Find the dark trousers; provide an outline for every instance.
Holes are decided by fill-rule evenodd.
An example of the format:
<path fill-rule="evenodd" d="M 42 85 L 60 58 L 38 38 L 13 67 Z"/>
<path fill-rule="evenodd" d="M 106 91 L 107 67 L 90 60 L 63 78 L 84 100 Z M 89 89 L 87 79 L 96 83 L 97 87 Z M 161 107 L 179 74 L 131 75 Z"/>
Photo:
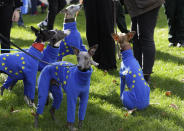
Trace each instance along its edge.
<path fill-rule="evenodd" d="M 0 18 L 1 16 L 0 23 L 0 33 L 5 36 L 9 41 L 10 37 L 10 32 L 12 23 L 13 7 L 10 3 L 9 5 L 2 7 L 0 7 Z M 10 44 L 4 42 L 0 40 L 1 44 L 1 49 L 10 49 Z M 1 51 L 1 53 L 7 53 L 11 51 L 9 51 Z"/>
<path fill-rule="evenodd" d="M 167 17 L 169 29 L 169 36 L 168 38 L 170 42 L 175 43 L 184 43 L 184 0 L 165 0 L 165 13 Z"/>
<path fill-rule="evenodd" d="M 116 68 L 115 49 L 115 45 L 114 41 L 111 36 L 111 32 L 112 34 L 114 29 L 113 24 L 113 17 L 112 0 L 84 0 L 84 7 L 86 19 L 86 34 L 89 46 L 90 47 L 96 44 L 100 45 L 99 46 L 94 56 L 93 57 L 94 60 L 99 63 L 99 67 L 98 68 L 102 69 L 106 69 L 106 70 L 110 69 L 114 69 Z"/>
<path fill-rule="evenodd" d="M 154 64 L 155 56 L 155 50 L 154 35 L 154 31 L 156 24 L 158 14 L 160 7 L 158 7 L 148 12 L 138 16 L 132 18 L 132 31 L 136 31 L 136 35 L 134 36 L 133 43 L 134 56 L 135 56 L 143 70 L 143 73 L 146 74 L 151 74 L 152 72 L 152 68 Z"/>
<path fill-rule="evenodd" d="M 123 6 L 119 1 L 116 1 L 116 19 L 117 25 L 119 29 L 122 33 L 128 33 L 129 31 L 128 32 L 127 27 L 125 19 L 125 14 Z"/>
<path fill-rule="evenodd" d="M 31 0 L 31 14 L 33 14 L 33 15 L 37 13 L 37 6 L 38 0 Z"/>
<path fill-rule="evenodd" d="M 51 30 L 52 29 L 53 29 L 55 18 L 58 13 L 65 7 L 66 3 L 66 1 L 64 0 L 48 0 L 49 6 L 48 10 L 48 14 L 46 20 L 48 22 L 47 29 Z"/>

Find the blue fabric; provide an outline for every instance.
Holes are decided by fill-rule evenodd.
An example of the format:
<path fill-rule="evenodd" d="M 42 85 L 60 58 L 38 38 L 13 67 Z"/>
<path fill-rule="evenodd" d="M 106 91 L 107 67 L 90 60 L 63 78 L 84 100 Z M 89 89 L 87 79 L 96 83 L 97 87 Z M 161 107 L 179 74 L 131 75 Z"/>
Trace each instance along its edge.
<path fill-rule="evenodd" d="M 51 46 L 49 44 L 45 50 L 44 48 L 43 55 L 39 50 L 37 55 L 35 52 L 35 55 L 36 57 L 41 59 L 47 62 L 51 63 L 56 62 L 57 57 L 59 50 L 59 48 L 54 48 Z M 32 60 L 36 60 L 31 57 L 32 58 L 31 60 L 27 60 L 27 57 L 26 58 L 24 58 L 28 61 L 24 63 L 27 63 L 32 67 L 32 66 L 36 68 L 33 68 L 29 68 L 30 70 L 26 73 L 36 74 L 34 73 L 38 74 L 37 73 L 35 69 L 37 68 L 40 72 L 46 65 L 46 64 L 42 62 L 37 61 L 37 62 L 36 66 L 32 61 Z M 24 78 L 23 74 L 21 78 L 19 78 L 12 76 L 8 76 L 8 77 L 4 84 L 3 83 L 3 87 L 7 89 L 12 85 L 16 83 L 17 83 L 18 80 L 24 79 Z M 30 94 L 28 93 L 32 90 L 35 90 L 35 86 L 33 89 L 30 89 L 26 87 L 24 87 L 24 95 Z M 36 77 L 35 79 L 36 75 L 31 82 L 30 80 L 30 82 L 35 83 L 36 83 Z M 16 57 L 17 53 L 15 54 L 10 54 L 11 56 L 15 55 Z M 31 49 L 33 49 L 37 51 L 34 47 L 31 47 Z M 23 55 L 28 56 L 27 54 L 22 53 L 20 54 L 25 54 Z M 35 96 L 30 97 L 33 99 L 34 97 Z M 13 57 L 11 58 L 14 59 Z M 15 64 L 14 62 L 13 65 Z M 33 69 L 33 73 L 32 70 L 32 69 Z"/>
<path fill-rule="evenodd" d="M 45 48 L 43 52 L 43 56 L 42 60 L 50 63 L 53 63 L 57 61 L 57 57 L 59 52 L 59 48 L 55 48 L 50 45 L 47 45 L 46 50 Z M 39 62 L 39 66 L 38 70 L 40 71 L 48 64 L 42 63 L 44 62 Z"/>
<path fill-rule="evenodd" d="M 50 65 L 46 66 L 42 71 L 39 77 L 38 84 L 38 101 L 37 112 L 38 114 L 42 114 L 44 109 L 44 106 L 46 102 L 48 94 L 48 91 L 52 89 L 53 87 L 50 87 L 50 80 L 54 78 L 65 91 L 67 95 L 67 121 L 70 122 L 74 122 L 75 120 L 75 112 L 77 99 L 78 97 L 80 98 L 79 109 L 79 120 L 84 120 L 85 115 L 87 107 L 89 90 L 90 86 L 90 80 L 92 72 L 92 69 L 89 70 L 85 72 L 80 72 L 76 66 L 72 67 L 63 67 L 67 65 L 70 66 L 73 64 L 62 61 L 63 62 L 56 62 L 52 64 L 56 64 L 54 66 Z M 53 102 L 53 107 L 59 107 L 61 103 L 62 97 L 61 98 L 62 94 L 61 92 L 60 92 L 58 97 L 58 93 L 57 96 L 53 93 L 52 94 L 54 98 L 59 97 L 60 99 L 54 103 Z M 56 88 L 58 88 L 59 87 L 54 87 Z"/>
<path fill-rule="evenodd" d="M 29 4 L 28 0 L 22 0 L 23 4 L 23 6 L 21 6 L 21 13 L 23 14 L 27 14 L 28 12 L 28 2 Z"/>
<path fill-rule="evenodd" d="M 18 52 L 20 53 L 10 54 L 4 54 L 0 55 L 0 61 L 1 67 L 0 65 L 0 70 L 8 74 L 8 78 L 3 85 L 3 87 L 8 88 L 11 84 L 15 83 L 19 80 L 23 80 L 24 84 L 24 95 L 25 95 L 32 100 L 33 100 L 35 95 L 36 77 L 38 69 L 38 61 L 30 56 L 22 52 Z M 41 59 L 43 55 L 42 54 L 42 53 L 33 47 L 31 46 L 28 50 L 29 53 L 34 56 Z"/>
<path fill-rule="evenodd" d="M 73 53 L 73 49 L 70 47 L 75 47 L 81 51 L 87 51 L 84 45 L 83 44 L 82 39 L 80 33 L 77 29 L 77 27 L 76 22 L 71 22 L 69 23 L 65 23 L 64 26 L 64 30 L 70 29 L 69 30 L 72 32 L 67 36 L 66 36 L 64 40 L 61 42 L 60 46 L 60 50 L 58 56 L 57 60 L 58 58 L 58 60 L 62 60 L 64 56 L 71 54 L 75 54 Z"/>
<path fill-rule="evenodd" d="M 136 108 L 141 110 L 142 109 L 146 108 L 149 104 L 149 98 L 150 90 L 149 86 L 145 80 L 143 75 L 142 70 L 139 65 L 133 54 L 132 50 L 130 48 L 129 50 L 123 51 L 122 54 L 122 59 L 120 71 L 121 83 L 121 89 L 120 96 L 122 97 L 123 94 L 123 101 L 122 101 L 124 106 L 129 109 L 133 109 Z M 129 90 L 127 91 L 125 91 L 125 86 L 126 84 Z"/>

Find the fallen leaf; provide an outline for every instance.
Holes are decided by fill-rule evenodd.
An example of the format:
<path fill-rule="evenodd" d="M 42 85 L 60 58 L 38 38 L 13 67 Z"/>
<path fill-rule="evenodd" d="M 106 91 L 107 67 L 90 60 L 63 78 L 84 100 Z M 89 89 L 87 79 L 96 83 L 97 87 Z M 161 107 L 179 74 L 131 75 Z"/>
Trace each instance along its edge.
<path fill-rule="evenodd" d="M 170 91 L 166 91 L 165 94 L 167 96 L 171 96 L 172 92 Z"/>
<path fill-rule="evenodd" d="M 115 80 L 111 81 L 116 84 L 118 82 Z"/>
<path fill-rule="evenodd" d="M 123 131 L 123 129 L 121 128 L 119 129 L 117 130 L 119 131 Z"/>
<path fill-rule="evenodd" d="M 129 113 L 128 112 L 124 114 L 125 117 L 129 116 Z"/>
<path fill-rule="evenodd" d="M 170 104 L 169 106 L 177 110 L 178 108 L 178 106 L 174 104 Z"/>
<path fill-rule="evenodd" d="M 166 112 L 162 112 L 161 116 L 162 114 L 162 116 L 166 116 Z"/>
<path fill-rule="evenodd" d="M 36 115 L 35 111 L 31 110 L 31 115 L 36 116 Z"/>

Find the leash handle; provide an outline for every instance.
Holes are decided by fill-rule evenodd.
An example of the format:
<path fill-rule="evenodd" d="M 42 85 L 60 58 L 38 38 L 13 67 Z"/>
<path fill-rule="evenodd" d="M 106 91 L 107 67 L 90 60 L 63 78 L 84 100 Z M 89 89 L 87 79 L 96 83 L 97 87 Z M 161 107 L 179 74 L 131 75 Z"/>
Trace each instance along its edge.
<path fill-rule="evenodd" d="M 40 59 L 32 55 L 26 51 L 22 49 L 15 44 L 13 43 L 0 33 L 0 39 L 4 41 L 6 43 L 8 43 L 12 45 L 21 51 L 35 59 L 39 61 L 48 65 L 55 65 L 53 64 L 48 62 Z M 70 67 L 75 66 L 77 65 L 74 65 L 70 66 L 62 66 L 65 67 Z M 3 41 L 2 43 L 4 44 Z M 60 66 L 61 66 L 61 65 L 60 64 Z"/>

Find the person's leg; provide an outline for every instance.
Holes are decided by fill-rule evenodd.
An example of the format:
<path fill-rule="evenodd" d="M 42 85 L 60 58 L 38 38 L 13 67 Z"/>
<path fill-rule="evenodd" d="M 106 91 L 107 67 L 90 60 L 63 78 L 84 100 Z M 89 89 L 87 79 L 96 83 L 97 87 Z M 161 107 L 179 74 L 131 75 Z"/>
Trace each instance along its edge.
<path fill-rule="evenodd" d="M 13 9 L 12 5 L 7 5 L 9 6 L 1 7 L 0 8 L 0 14 L 1 18 L 0 23 L 0 33 L 5 36 L 9 41 L 10 37 L 10 32 L 12 24 L 12 21 Z M 1 49 L 10 49 L 10 44 L 6 43 L 2 41 L 0 41 L 1 43 Z M 8 53 L 11 51 L 7 50 L 2 50 L 1 53 Z"/>
<path fill-rule="evenodd" d="M 31 14 L 33 15 L 37 14 L 37 0 L 31 0 Z"/>
<path fill-rule="evenodd" d="M 98 19 L 97 14 L 100 12 L 97 12 L 97 1 L 99 0 L 84 0 L 83 4 L 84 6 L 85 15 L 86 19 L 86 35 L 89 47 L 91 47 L 96 44 L 99 44 L 99 47 L 97 48 L 100 48 L 100 44 L 98 38 L 98 33 L 99 35 L 98 30 Z M 95 56 L 92 58 L 97 62 L 99 62 L 99 57 L 95 57 L 98 56 L 99 56 L 100 52 L 98 51 L 96 51 Z"/>
<path fill-rule="evenodd" d="M 142 15 L 138 16 L 138 21 L 139 29 L 138 27 L 139 32 L 138 37 L 140 44 L 142 48 L 143 60 L 143 73 L 147 76 L 148 76 L 152 73 L 152 69 L 154 64 L 155 56 L 155 50 L 154 35 L 154 31 L 156 24 L 158 14 L 160 7 L 158 7 Z M 147 78 L 145 78 L 148 82 L 149 80 L 149 76 L 147 80 Z"/>
<path fill-rule="evenodd" d="M 49 4 L 48 12 L 47 19 L 46 19 L 48 23 L 47 24 L 47 29 L 51 30 L 52 28 L 53 30 L 55 18 L 58 12 L 63 8 L 64 8 L 64 7 L 66 4 L 66 2 L 62 0 L 61 1 L 59 0 L 48 0 Z"/>
<path fill-rule="evenodd" d="M 178 41 L 176 39 L 176 33 L 175 35 L 176 31 L 176 11 L 178 7 L 176 7 L 176 1 L 178 0 L 165 0 L 165 4 L 164 5 L 165 9 L 165 13 L 167 17 L 168 23 L 169 28 L 168 39 L 170 43 L 169 46 L 176 46 L 176 45 Z"/>
<path fill-rule="evenodd" d="M 99 2 L 98 0 L 97 8 L 98 14 L 97 12 L 98 28 L 98 38 L 100 43 L 99 47 L 96 52 L 100 52 L 99 53 L 95 53 L 94 58 L 96 57 L 100 59 L 100 60 L 96 62 L 99 62 L 99 64 L 98 68 L 105 70 L 114 69 L 116 69 L 116 65 L 115 48 L 115 43 L 111 35 L 114 31 L 113 16 L 113 5 L 112 7 L 113 2 L 110 0 L 100 0 Z"/>
<path fill-rule="evenodd" d="M 125 15 L 124 10 L 120 2 L 118 0 L 116 3 L 116 19 L 118 27 L 122 33 L 128 33 L 129 31 L 128 32 L 127 27 L 125 19 Z"/>
<path fill-rule="evenodd" d="M 176 6 L 177 6 L 176 13 L 176 17 L 177 15 L 176 20 L 175 26 L 176 24 L 176 29 L 175 34 L 176 32 L 176 38 L 178 42 L 179 42 L 177 46 L 179 47 L 183 46 L 181 47 L 184 47 L 184 7 L 183 9 L 184 5 L 184 1 L 182 0 L 175 0 L 177 1 Z"/>
<path fill-rule="evenodd" d="M 134 55 L 137 60 L 139 63 L 139 64 L 141 67 L 142 69 L 142 48 L 138 39 L 138 37 L 139 31 L 137 25 L 138 27 L 138 21 L 137 23 L 138 20 L 137 19 L 139 18 L 135 17 L 133 18 L 131 18 L 131 29 L 132 31 L 136 31 L 136 34 L 134 35 L 133 42 L 133 47 Z"/>

